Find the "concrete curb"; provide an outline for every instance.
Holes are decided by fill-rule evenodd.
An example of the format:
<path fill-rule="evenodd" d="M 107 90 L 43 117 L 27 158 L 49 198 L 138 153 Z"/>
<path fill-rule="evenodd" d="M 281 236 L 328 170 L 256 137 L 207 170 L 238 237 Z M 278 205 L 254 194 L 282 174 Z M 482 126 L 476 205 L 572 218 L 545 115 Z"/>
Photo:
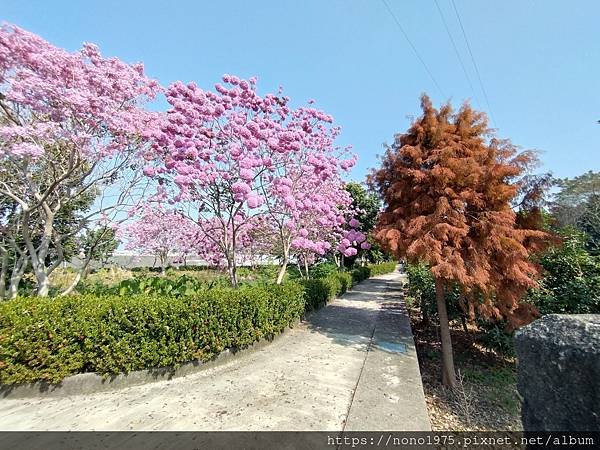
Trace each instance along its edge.
<path fill-rule="evenodd" d="M 57 384 L 45 382 L 39 382 L 14 385 L 0 385 L 0 399 L 36 398 L 43 397 L 57 398 L 117 390 L 133 386 L 161 381 L 166 381 L 196 373 L 216 367 L 241 357 L 249 355 L 262 349 L 277 339 L 289 329 L 299 324 L 304 318 L 298 320 L 278 334 L 270 338 L 264 338 L 243 349 L 227 349 L 206 362 L 197 360 L 184 363 L 177 368 L 171 366 L 147 369 L 103 377 L 94 372 L 82 373 L 67 377 Z"/>
<path fill-rule="evenodd" d="M 427 410 L 424 392 L 414 339 L 409 316 L 401 289 L 405 280 L 400 279 L 388 282 L 387 289 L 380 295 L 384 306 L 379 310 L 363 366 L 346 419 L 344 432 L 401 430 L 404 431 L 431 431 L 431 425 Z"/>

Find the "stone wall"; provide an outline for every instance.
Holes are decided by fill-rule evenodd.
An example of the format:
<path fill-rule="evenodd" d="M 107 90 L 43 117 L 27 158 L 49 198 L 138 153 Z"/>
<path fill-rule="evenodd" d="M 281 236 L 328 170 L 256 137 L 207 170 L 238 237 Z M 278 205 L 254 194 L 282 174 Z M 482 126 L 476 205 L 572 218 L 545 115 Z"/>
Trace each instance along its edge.
<path fill-rule="evenodd" d="M 600 431 L 600 315 L 547 315 L 518 331 L 515 335 L 515 344 L 518 360 L 518 390 L 523 398 L 522 417 L 524 431 Z"/>

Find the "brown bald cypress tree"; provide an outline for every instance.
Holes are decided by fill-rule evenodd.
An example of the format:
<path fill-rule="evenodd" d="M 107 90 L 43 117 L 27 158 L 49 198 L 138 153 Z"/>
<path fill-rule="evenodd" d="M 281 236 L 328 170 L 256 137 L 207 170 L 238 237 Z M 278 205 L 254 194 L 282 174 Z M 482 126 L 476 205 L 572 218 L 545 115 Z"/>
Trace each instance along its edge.
<path fill-rule="evenodd" d="M 505 319 L 510 329 L 528 323 L 538 314 L 533 305 L 519 302 L 527 289 L 536 285 L 538 268 L 530 259 L 530 252 L 539 248 L 539 243 L 548 237 L 544 232 L 517 224 L 516 214 L 511 205 L 520 192 L 522 177 L 537 160 L 534 152 L 521 152 L 508 140 L 497 139 L 489 128 L 485 114 L 474 110 L 466 103 L 455 114 L 448 103 L 436 110 L 427 96 L 423 95 L 420 102 L 424 114 L 415 121 L 406 133 L 396 135 L 394 144 L 387 149 L 380 168 L 370 174 L 370 183 L 379 192 L 385 203 L 375 234 L 379 243 L 399 257 L 405 257 L 410 261 L 425 261 L 430 267 L 434 279 L 442 345 L 443 383 L 453 388 L 456 384 L 445 291 L 458 283 L 462 293 L 459 306 L 473 319 L 476 314 L 488 319 Z"/>

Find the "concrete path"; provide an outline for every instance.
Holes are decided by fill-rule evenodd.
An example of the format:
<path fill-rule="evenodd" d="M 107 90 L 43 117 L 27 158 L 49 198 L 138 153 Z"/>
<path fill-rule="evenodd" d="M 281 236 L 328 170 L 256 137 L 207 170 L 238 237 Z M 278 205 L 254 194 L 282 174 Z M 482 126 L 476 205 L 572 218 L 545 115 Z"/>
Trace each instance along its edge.
<path fill-rule="evenodd" d="M 396 272 L 365 281 L 346 294 L 310 316 L 307 321 L 290 330 L 259 350 L 243 353 L 227 363 L 184 377 L 106 392 L 57 398 L 0 399 L 0 430 L 327 430 L 331 431 L 386 430 L 430 430 L 418 365 L 408 317 L 400 295 L 402 275 Z"/>

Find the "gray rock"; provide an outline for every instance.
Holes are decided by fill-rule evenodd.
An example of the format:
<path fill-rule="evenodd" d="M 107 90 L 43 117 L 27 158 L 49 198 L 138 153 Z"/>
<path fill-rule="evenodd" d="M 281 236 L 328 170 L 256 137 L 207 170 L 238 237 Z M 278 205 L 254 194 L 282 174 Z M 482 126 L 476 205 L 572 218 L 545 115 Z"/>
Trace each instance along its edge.
<path fill-rule="evenodd" d="M 518 359 L 518 390 L 523 398 L 522 413 L 524 431 L 600 431 L 600 315 L 548 315 L 517 331 L 515 335 L 515 346 Z"/>

